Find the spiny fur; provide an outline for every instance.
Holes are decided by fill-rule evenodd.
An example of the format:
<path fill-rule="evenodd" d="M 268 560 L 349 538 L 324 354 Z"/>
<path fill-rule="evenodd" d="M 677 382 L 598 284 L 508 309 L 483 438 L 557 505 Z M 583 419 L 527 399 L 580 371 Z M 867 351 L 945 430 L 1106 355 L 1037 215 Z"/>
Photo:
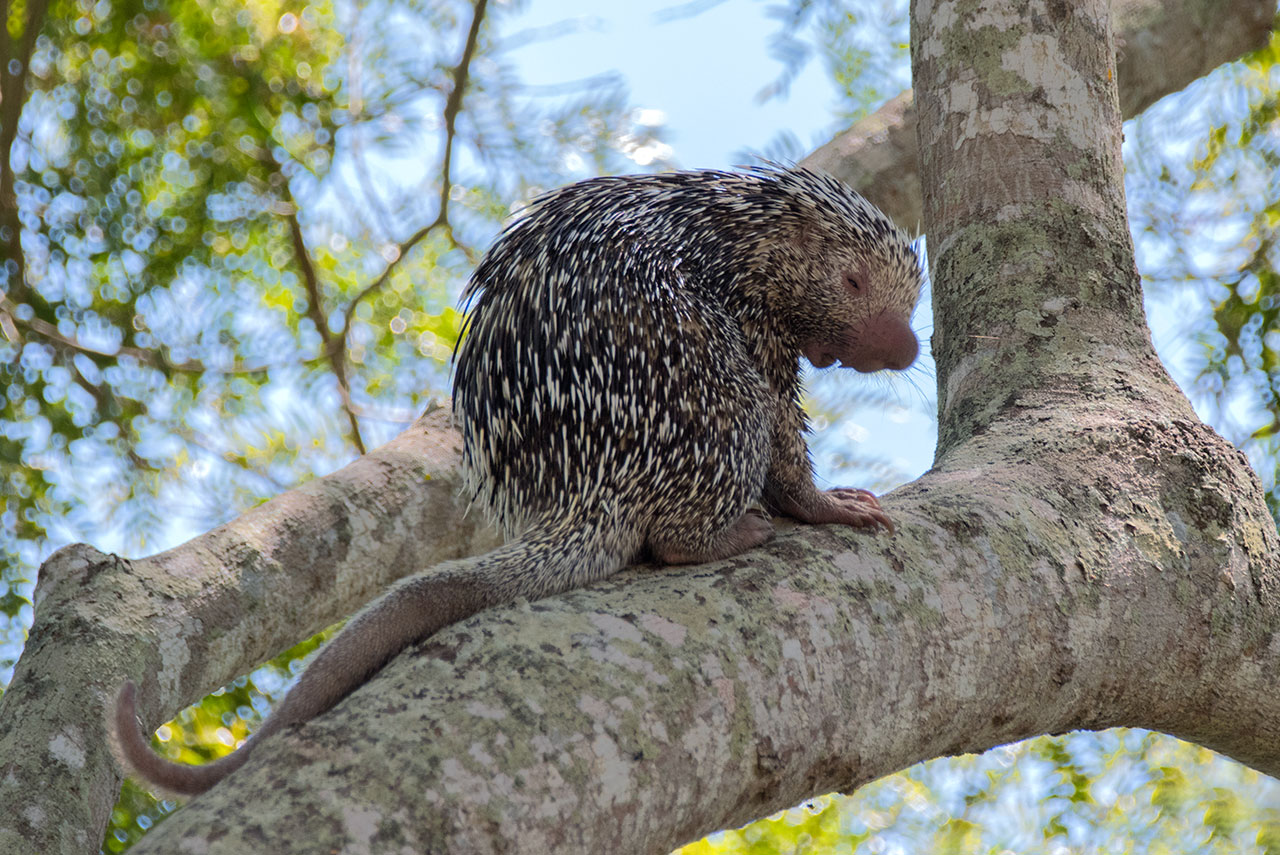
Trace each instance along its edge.
<path fill-rule="evenodd" d="M 799 400 L 798 360 L 801 354 L 826 365 L 837 358 L 862 370 L 908 365 L 918 345 L 907 323 L 920 291 L 921 269 L 907 237 L 867 201 L 832 178 L 802 169 L 763 168 L 741 173 L 705 171 L 590 180 L 548 193 L 511 225 L 477 267 L 465 296 L 471 307 L 455 368 L 454 413 L 463 435 L 467 490 L 507 533 L 511 542 L 483 556 L 445 563 L 401 581 L 357 615 L 320 653 L 252 739 L 236 752 L 198 768 L 170 763 L 152 752 L 136 721 L 136 692 L 131 682 L 120 689 L 110 722 L 126 765 L 154 784 L 183 795 L 202 792 L 239 767 L 262 738 L 328 710 L 410 643 L 495 604 L 556 593 L 606 577 L 649 549 L 659 560 L 686 562 L 728 557 L 766 541 L 773 527 L 746 509 L 755 500 L 807 522 L 892 526 L 869 493 L 814 488 Z"/>
<path fill-rule="evenodd" d="M 801 342 L 887 309 L 909 317 L 920 293 L 921 268 L 909 238 L 868 201 L 832 177 L 808 170 L 765 167 L 744 172 L 701 171 L 591 179 L 547 193 L 522 213 L 480 263 L 464 296 L 471 309 L 455 368 L 454 413 L 463 433 L 467 488 L 510 537 L 553 521 L 605 516 L 626 534 L 611 552 L 634 552 L 654 525 L 681 525 L 709 531 L 727 526 L 762 492 L 770 415 L 757 402 L 798 395 L 797 373 Z M 856 301 L 821 279 L 823 261 L 863 258 L 877 271 L 876 282 Z"/>

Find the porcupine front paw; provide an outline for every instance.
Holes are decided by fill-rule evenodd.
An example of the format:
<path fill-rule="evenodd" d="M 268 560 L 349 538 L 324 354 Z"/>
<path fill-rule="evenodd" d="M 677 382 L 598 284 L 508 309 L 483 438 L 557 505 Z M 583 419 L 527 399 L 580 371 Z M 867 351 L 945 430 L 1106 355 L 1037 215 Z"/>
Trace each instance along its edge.
<path fill-rule="evenodd" d="M 895 530 L 892 521 L 882 509 L 876 497 L 868 491 L 855 488 L 837 488 L 826 491 L 814 489 L 803 501 L 790 500 L 776 503 L 780 512 L 809 524 L 841 524 L 857 527 L 868 527 L 883 526 L 891 535 Z"/>

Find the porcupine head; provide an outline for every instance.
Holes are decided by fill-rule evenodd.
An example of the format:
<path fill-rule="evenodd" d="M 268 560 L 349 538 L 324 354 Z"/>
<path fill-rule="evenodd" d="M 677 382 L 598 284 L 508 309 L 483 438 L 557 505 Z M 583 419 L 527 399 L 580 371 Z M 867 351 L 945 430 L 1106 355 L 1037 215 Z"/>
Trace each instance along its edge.
<path fill-rule="evenodd" d="M 918 343 L 909 323 L 921 291 L 922 269 L 909 237 L 873 205 L 830 176 L 802 169 L 779 173 L 776 179 L 793 207 L 782 219 L 788 239 L 775 242 L 768 257 L 764 280 L 774 292 L 768 301 L 796 340 L 791 343 L 818 369 L 837 363 L 864 372 L 907 369 L 918 355 Z"/>

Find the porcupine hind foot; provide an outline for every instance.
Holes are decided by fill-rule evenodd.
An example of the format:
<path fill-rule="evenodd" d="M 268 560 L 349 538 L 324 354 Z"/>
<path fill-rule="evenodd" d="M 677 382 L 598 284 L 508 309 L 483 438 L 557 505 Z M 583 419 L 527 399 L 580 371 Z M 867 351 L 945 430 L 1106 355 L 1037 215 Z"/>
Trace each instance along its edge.
<path fill-rule="evenodd" d="M 679 540 L 650 536 L 650 547 L 656 559 L 665 564 L 688 564 L 701 563 L 723 559 L 745 552 L 770 540 L 774 534 L 774 527 L 767 517 L 757 511 L 749 510 L 732 525 L 705 543 L 690 543 Z"/>

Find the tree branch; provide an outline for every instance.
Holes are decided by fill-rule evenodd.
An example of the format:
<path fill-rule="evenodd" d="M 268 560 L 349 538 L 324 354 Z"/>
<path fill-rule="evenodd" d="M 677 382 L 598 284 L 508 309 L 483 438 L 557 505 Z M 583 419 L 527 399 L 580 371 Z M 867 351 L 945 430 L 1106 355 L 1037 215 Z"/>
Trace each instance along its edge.
<path fill-rule="evenodd" d="M 113 391 L 89 380 L 75 363 L 71 361 L 71 372 L 76 384 L 93 398 L 95 407 L 104 421 L 110 420 L 115 396 Z M 124 453 L 130 465 L 138 470 L 155 471 L 156 467 L 138 453 L 135 442 L 124 443 Z M 146 414 L 147 408 L 145 402 L 138 402 L 142 412 Z"/>
<path fill-rule="evenodd" d="M 43 26 L 49 0 L 25 0 L 23 6 L 24 16 L 20 47 L 13 53 L 13 40 L 7 29 L 11 9 L 6 1 L 0 21 L 0 101 L 0 249 L 0 257 L 15 266 L 11 274 L 5 277 L 6 292 L 21 299 L 26 290 L 25 261 L 21 245 L 22 226 L 19 218 L 15 175 L 12 165 L 12 151 L 25 99 L 27 81 L 36 39 Z"/>
<path fill-rule="evenodd" d="M 444 147 L 441 170 L 442 179 L 438 214 L 435 222 L 440 225 L 446 222 L 452 187 L 451 169 L 454 143 L 456 139 L 456 122 L 461 109 L 470 71 L 470 65 L 475 54 L 481 25 L 487 6 L 487 0 L 476 0 L 475 9 L 461 59 L 454 72 L 454 85 L 450 92 L 443 113 L 445 128 Z"/>
<path fill-rule="evenodd" d="M 307 315 L 312 321 L 322 339 L 322 349 L 336 379 L 342 408 L 348 419 L 352 440 L 361 454 L 366 452 L 358 418 L 353 410 L 345 356 L 345 337 L 334 335 L 329 329 L 318 277 L 308 251 L 298 217 L 298 209 L 290 191 L 286 189 L 291 209 L 287 216 L 295 259 L 301 272 L 308 299 Z"/>
<path fill-rule="evenodd" d="M 1117 70 L 1121 108 L 1126 119 L 1137 115 L 1161 97 L 1181 89 L 1220 65 L 1267 44 L 1277 6 L 1272 0 L 1114 0 L 1112 14 L 1118 45 Z M 805 158 L 803 163 L 829 172 L 859 190 L 909 231 L 917 231 L 923 221 L 914 95 L 909 89 Z"/>
<path fill-rule="evenodd" d="M 5 297 L 0 297 L 0 333 L 16 341 L 21 339 L 20 330 L 34 333 L 51 343 L 56 349 L 81 353 L 97 360 L 103 357 L 111 358 L 126 357 L 166 372 L 202 374 L 209 373 L 224 375 L 251 375 L 269 372 L 275 366 L 268 364 L 252 366 L 237 362 L 226 368 L 212 367 L 200 360 L 185 360 L 178 363 L 168 358 L 166 348 L 147 349 L 121 345 L 110 351 L 103 350 L 83 343 L 74 337 L 62 335 L 55 325 L 36 317 L 24 320 L 17 316 L 15 304 Z"/>
<path fill-rule="evenodd" d="M 452 74 L 454 84 L 446 101 L 443 114 L 445 128 L 441 169 L 441 189 L 437 215 L 433 221 L 420 229 L 398 247 L 398 253 L 379 276 L 356 295 L 346 309 L 342 334 L 344 341 L 349 333 L 356 309 L 363 300 L 380 290 L 389 279 L 394 267 L 415 246 L 437 228 L 444 229 L 453 245 L 458 245 L 447 216 L 453 184 L 451 176 L 453 150 L 456 138 L 456 121 L 461 109 L 470 73 L 470 67 L 477 48 L 481 26 L 486 12 L 487 0 L 476 0 L 473 16 L 460 60 Z"/>
<path fill-rule="evenodd" d="M 957 458 L 886 502 L 900 530 L 894 538 L 791 527 L 763 550 L 735 560 L 692 568 L 638 568 L 587 591 L 488 611 L 451 628 L 407 653 L 330 714 L 263 745 L 232 785 L 193 801 L 141 844 L 140 853 L 163 852 L 225 834 L 212 851 L 234 853 L 251 844 L 286 853 L 342 845 L 353 832 L 342 824 L 341 809 L 384 816 L 384 787 L 415 793 L 396 807 L 396 845 L 415 851 L 567 853 L 664 852 L 718 828 L 732 827 L 830 790 L 846 791 L 927 758 L 974 751 L 1047 732 L 1125 724 L 1155 727 L 1225 750 L 1264 771 L 1280 772 L 1276 655 L 1254 640 L 1280 625 L 1274 594 L 1261 601 L 1247 580 L 1255 573 L 1274 580 L 1275 534 L 1237 457 L 1230 468 L 1243 481 L 1188 481 L 1188 491 L 1166 496 L 1138 466 L 1097 467 L 1129 452 L 1146 461 L 1189 454 L 1181 439 L 1204 430 L 1144 419 L 1147 441 L 1136 442 L 1114 413 L 1083 407 L 1030 410 L 979 453 Z M 1179 542 L 1190 562 L 1172 573 L 1159 543 L 1114 536 L 1127 528 L 1168 533 L 1184 513 L 1197 513 L 1197 497 L 1246 496 L 1247 512 L 1222 521 L 1227 543 L 1197 536 Z M 1233 453 L 1219 441 L 1191 447 L 1194 465 L 1216 469 L 1218 455 Z M 1082 517 L 1073 497 L 1105 485 L 1113 475 L 1107 500 Z M 1193 471 L 1180 463 L 1159 473 L 1170 481 Z"/>

